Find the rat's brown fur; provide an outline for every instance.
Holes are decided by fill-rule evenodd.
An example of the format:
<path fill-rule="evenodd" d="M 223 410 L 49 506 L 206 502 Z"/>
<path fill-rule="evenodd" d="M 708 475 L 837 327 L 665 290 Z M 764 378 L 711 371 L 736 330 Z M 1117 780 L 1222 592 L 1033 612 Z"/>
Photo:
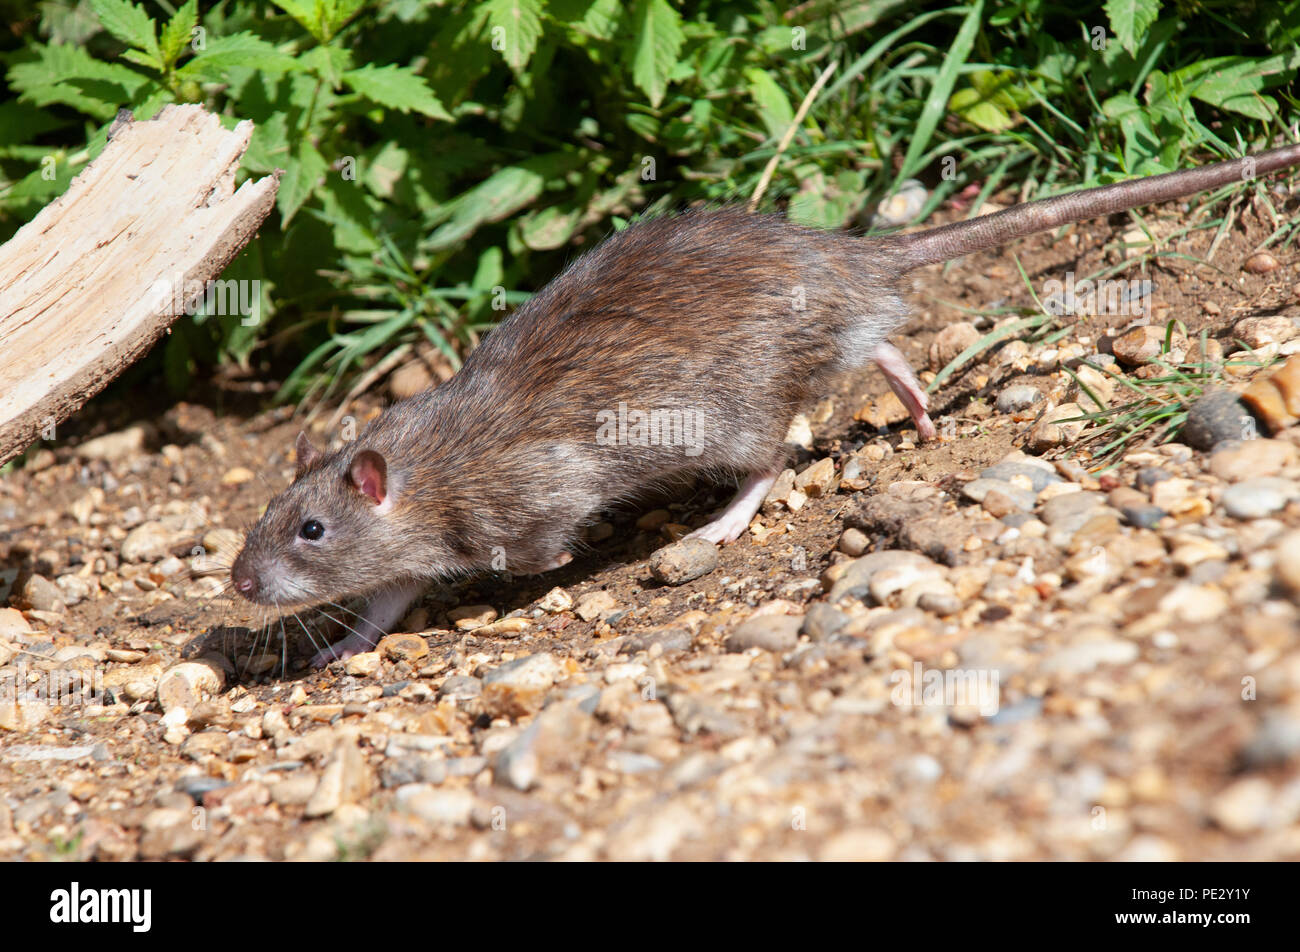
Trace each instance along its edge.
<path fill-rule="evenodd" d="M 932 430 L 919 386 L 885 338 L 907 318 L 898 283 L 906 271 L 1071 221 L 1187 194 L 1300 162 L 1300 145 L 1243 160 L 1066 195 L 918 234 L 868 240 L 802 228 L 775 216 L 752 215 L 739 210 L 700 211 L 634 224 L 583 256 L 494 330 L 448 383 L 392 405 L 353 442 L 325 455 L 300 442 L 304 470 L 287 490 L 272 500 L 231 569 L 237 591 L 255 601 L 271 604 L 303 603 L 384 589 L 370 623 L 380 631 L 397 619 L 422 580 L 485 567 L 527 573 L 562 564 L 581 526 L 608 504 L 667 479 L 695 474 L 749 474 L 749 489 L 719 538 L 734 538 L 747 522 L 783 458 L 782 440 L 798 407 L 823 391 L 832 375 L 877 360 L 900 395 L 912 395 L 918 431 Z M 620 408 L 689 413 L 704 426 L 699 445 L 606 445 L 599 440 L 599 415 Z M 357 489 L 355 461 L 368 450 L 386 467 L 386 483 L 373 499 Z M 326 527 L 320 540 L 305 539 L 300 529 L 313 518 Z M 371 640 L 364 627 L 349 651 Z"/>
<path fill-rule="evenodd" d="M 569 547 L 581 526 L 602 507 L 674 475 L 743 473 L 779 463 L 787 426 L 801 404 L 822 391 L 832 374 L 867 363 L 873 346 L 907 317 L 898 289 L 900 273 L 859 238 L 802 228 L 778 217 L 725 210 L 692 212 L 628 227 L 582 258 L 494 329 L 446 384 L 392 405 L 353 442 L 317 461 L 271 504 L 251 533 L 236 565 L 263 576 L 269 563 L 282 559 L 302 598 L 281 591 L 275 600 L 287 602 L 360 593 L 397 577 L 424 577 L 488 567 L 525 573 L 542 569 Z M 598 411 L 617 412 L 620 403 L 632 409 L 688 411 L 703 423 L 702 452 L 690 456 L 682 446 L 597 445 Z M 348 462 L 363 448 L 385 457 L 395 496 L 392 512 L 380 514 L 348 484 Z M 326 524 L 326 537 L 317 543 L 297 538 L 299 527 L 313 517 Z"/>

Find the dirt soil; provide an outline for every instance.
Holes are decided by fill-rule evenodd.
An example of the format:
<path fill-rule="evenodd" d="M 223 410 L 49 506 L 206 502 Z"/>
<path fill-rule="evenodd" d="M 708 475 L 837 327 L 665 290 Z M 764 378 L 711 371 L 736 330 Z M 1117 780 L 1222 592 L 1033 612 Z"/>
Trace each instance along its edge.
<path fill-rule="evenodd" d="M 772 502 L 708 574 L 675 587 L 654 580 L 648 557 L 726 502 L 728 488 L 704 486 L 610 514 L 572 564 L 539 577 L 483 576 L 436 587 L 378 651 L 316 671 L 301 666 L 312 649 L 304 630 L 216 592 L 236 539 L 293 473 L 293 439 L 304 423 L 287 409 L 258 410 L 261 386 L 217 381 L 210 400 L 161 408 L 152 394 L 90 407 L 0 483 L 0 618 L 0 773 L 0 858 L 337 859 L 1296 859 L 1300 852 L 1300 631 L 1285 568 L 1285 540 L 1300 524 L 1296 498 L 1258 518 L 1227 515 L 1225 493 L 1244 479 L 1297 477 L 1294 429 L 1266 441 L 1280 462 L 1235 473 L 1187 447 L 1134 447 L 1115 469 L 1090 474 L 1087 449 L 1067 442 L 1044 453 L 1071 488 L 1098 500 L 1103 519 L 1051 522 L 1057 489 L 1037 496 L 1027 517 L 965 499 L 961 488 L 986 468 L 1019 454 L 1044 407 L 1074 399 L 1071 380 L 1045 351 L 1076 343 L 1089 355 L 1130 321 L 1113 315 L 1081 318 L 1063 338 L 1005 362 L 1006 341 L 945 382 L 932 401 L 942 439 L 921 446 L 875 370 L 862 371 L 809 411 L 811 442 L 791 455 L 797 473 L 829 458 L 834 478 L 810 483 L 805 504 Z M 1247 202 L 1207 265 L 1214 228 L 1195 228 L 1114 275 L 1155 281 L 1152 314 L 1231 344 L 1243 317 L 1300 317 L 1300 270 L 1294 250 L 1273 250 L 1278 267 L 1256 275 L 1241 267 L 1275 225 Z M 928 352 L 944 328 L 1004 308 L 1033 306 L 1015 260 L 1036 288 L 1068 271 L 1086 277 L 1120 261 L 1129 220 L 1116 217 L 918 274 L 914 321 L 894 339 L 917 369 L 937 369 Z M 992 678 L 995 703 L 899 690 L 900 679 L 919 671 Z M 1151 526 L 1121 512 L 1117 488 L 1139 492 L 1165 513 Z M 1047 396 L 1029 411 L 999 412 L 998 395 L 1023 384 Z M 93 689 L 54 704 L 53 677 L 72 671 L 97 679 Z M 1173 206 L 1145 219 L 1160 237 L 1185 228 L 1189 215 Z M 852 570 L 865 581 L 837 598 L 831 615 L 830 590 Z M 348 410 L 363 421 L 384 404 L 376 393 Z M 333 437 L 323 411 L 308 425 L 320 443 Z M 88 440 L 122 433 L 121 447 L 100 451 Z M 893 551 L 874 576 L 857 559 Z M 1079 560 L 1098 552 L 1109 567 L 1096 573 Z"/>

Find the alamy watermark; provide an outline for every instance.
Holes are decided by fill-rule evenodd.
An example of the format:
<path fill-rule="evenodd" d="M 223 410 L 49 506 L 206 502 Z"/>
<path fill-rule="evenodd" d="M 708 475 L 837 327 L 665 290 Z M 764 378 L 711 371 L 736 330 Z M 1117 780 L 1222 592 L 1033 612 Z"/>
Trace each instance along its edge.
<path fill-rule="evenodd" d="M 186 279 L 178 274 L 169 278 L 160 276 L 151 287 L 151 292 L 158 297 L 160 306 L 170 298 L 170 313 L 194 315 L 201 311 L 208 316 L 240 316 L 242 326 L 257 326 L 260 322 L 261 283 L 259 279 L 242 280 L 232 279 L 220 279 L 207 282 Z"/>
<path fill-rule="evenodd" d="M 1112 315 L 1150 319 L 1150 302 L 1155 285 L 1149 280 L 1107 280 L 1077 279 L 1073 271 L 1065 273 L 1065 281 L 1053 277 L 1044 282 L 1041 295 L 1044 307 L 1053 315 L 1098 316 Z"/>
<path fill-rule="evenodd" d="M 681 446 L 686 456 L 699 456 L 703 451 L 704 422 L 702 413 L 692 408 L 657 408 L 646 411 L 628 407 L 625 402 L 619 402 L 617 409 L 600 410 L 596 414 L 597 430 L 594 442 L 601 446 Z"/>
<path fill-rule="evenodd" d="M 58 924 L 128 924 L 135 933 L 149 932 L 151 928 L 152 890 L 147 888 L 117 889 L 83 888 L 79 882 L 73 881 L 67 889 L 56 889 L 50 893 L 50 922 Z"/>
<path fill-rule="evenodd" d="M 98 668 L 53 668 L 49 670 L 31 670 L 25 662 L 19 662 L 0 670 L 0 704 L 28 703 L 39 702 L 52 706 L 77 707 L 103 703 L 106 697 L 102 671 Z"/>
<path fill-rule="evenodd" d="M 899 706 L 975 707 L 983 717 L 990 717 L 998 712 L 1000 704 L 1000 678 L 998 670 L 982 669 L 925 669 L 918 660 L 911 669 L 901 668 L 892 672 L 889 679 L 893 686 L 890 696 L 892 704 Z"/>

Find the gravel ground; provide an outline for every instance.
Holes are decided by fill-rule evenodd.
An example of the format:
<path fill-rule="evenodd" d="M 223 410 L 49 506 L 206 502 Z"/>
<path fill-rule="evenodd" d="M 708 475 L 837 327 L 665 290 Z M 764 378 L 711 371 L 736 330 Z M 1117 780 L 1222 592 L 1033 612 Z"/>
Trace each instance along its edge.
<path fill-rule="evenodd" d="M 877 375 L 861 374 L 809 412 L 792 435 L 802 445 L 745 539 L 723 548 L 664 548 L 726 500 L 726 488 L 701 487 L 609 515 L 574 564 L 537 578 L 477 578 L 435 589 L 376 650 L 314 672 L 299 667 L 311 647 L 296 622 L 272 624 L 220 593 L 222 572 L 262 503 L 291 476 L 294 423 L 283 409 L 244 417 L 192 403 L 139 413 L 127 404 L 98 408 L 0 483 L 0 606 L 0 797 L 0 858 L 163 859 L 1297 859 L 1300 850 L 1300 429 L 1217 443 L 1134 447 L 1116 467 L 1096 473 L 1067 418 L 1090 398 L 1064 369 L 1103 350 L 1131 378 L 1142 375 L 1149 334 L 1113 317 L 1091 317 L 1051 344 L 1003 343 L 941 388 L 934 416 L 944 439 L 921 447 Z M 1247 338 L 1262 358 L 1300 351 L 1300 269 L 1283 254 L 1267 269 L 1243 268 L 1266 226 L 1243 215 L 1249 229 L 1216 250 L 1216 271 L 1179 258 L 1155 273 L 1154 317 L 1182 319 L 1193 341 L 1203 327 L 1229 352 Z M 931 372 L 985 331 L 960 310 L 1027 300 L 1010 255 L 987 255 L 919 277 L 917 322 L 897 343 Z M 1036 283 L 1071 268 L 1083 275 L 1116 258 L 1120 234 L 1095 224 L 1065 240 L 1021 244 Z M 1203 257 L 1212 236 L 1197 231 L 1174 248 Z M 1099 379 L 1088 390 L 1110 403 L 1123 399 Z"/>

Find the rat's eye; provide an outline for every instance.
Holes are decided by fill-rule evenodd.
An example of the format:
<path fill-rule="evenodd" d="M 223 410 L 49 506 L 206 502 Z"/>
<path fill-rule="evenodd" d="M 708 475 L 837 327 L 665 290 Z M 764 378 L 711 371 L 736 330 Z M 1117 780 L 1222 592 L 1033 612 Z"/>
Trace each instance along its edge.
<path fill-rule="evenodd" d="M 314 541 L 321 539 L 325 532 L 325 528 L 321 522 L 315 519 L 310 519 L 303 524 L 300 530 L 300 536 L 305 539 Z"/>

